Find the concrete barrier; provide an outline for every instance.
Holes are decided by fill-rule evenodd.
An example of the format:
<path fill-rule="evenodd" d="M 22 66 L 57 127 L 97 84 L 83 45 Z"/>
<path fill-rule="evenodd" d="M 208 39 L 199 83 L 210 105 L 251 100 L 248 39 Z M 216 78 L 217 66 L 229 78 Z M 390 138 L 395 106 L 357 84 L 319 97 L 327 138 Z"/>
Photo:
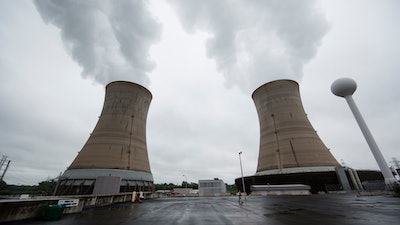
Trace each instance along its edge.
<path fill-rule="evenodd" d="M 27 219 L 42 218 L 43 207 L 47 205 L 57 204 L 60 202 L 72 202 L 70 200 L 76 200 L 73 205 L 65 207 L 63 214 L 78 213 L 82 211 L 86 207 L 91 207 L 102 206 L 116 203 L 127 202 L 131 202 L 132 197 L 132 193 L 120 193 L 122 194 L 106 195 L 91 195 L 69 196 L 54 196 L 42 197 L 39 199 L 20 199 L 0 200 L 0 223 Z M 152 197 L 150 193 L 145 193 L 146 198 Z"/>

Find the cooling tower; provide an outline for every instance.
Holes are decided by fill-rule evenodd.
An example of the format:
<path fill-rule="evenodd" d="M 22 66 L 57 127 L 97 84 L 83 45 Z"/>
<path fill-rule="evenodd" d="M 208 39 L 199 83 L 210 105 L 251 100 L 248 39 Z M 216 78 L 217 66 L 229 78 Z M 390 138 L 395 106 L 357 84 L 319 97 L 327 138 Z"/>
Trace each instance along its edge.
<path fill-rule="evenodd" d="M 148 191 L 152 191 L 153 185 L 153 179 L 149 163 L 146 140 L 146 123 L 147 115 L 152 96 L 150 92 L 145 88 L 139 85 L 133 83 L 121 81 L 118 81 L 107 84 L 104 105 L 100 116 L 98 122 L 86 143 L 72 163 L 60 178 L 56 194 L 60 195 L 75 194 L 91 194 L 95 192 L 102 194 L 109 192 Z"/>
<path fill-rule="evenodd" d="M 259 118 L 260 132 L 260 141 L 258 162 L 256 174 L 253 176 L 244 177 L 244 186 L 241 178 L 235 179 L 235 183 L 238 189 L 243 192 L 243 185 L 247 193 L 257 190 L 257 185 L 280 185 L 297 184 L 302 184 L 309 185 L 312 193 L 343 190 L 348 184 L 345 172 L 321 140 L 311 125 L 303 108 L 299 92 L 299 87 L 297 82 L 290 80 L 276 80 L 263 85 L 254 91 L 252 97 L 254 101 Z"/>
<path fill-rule="evenodd" d="M 262 175 L 282 173 L 307 172 L 324 171 L 334 171 L 339 164 L 321 140 L 309 121 L 303 107 L 300 96 L 298 83 L 291 80 L 277 80 L 265 84 L 255 90 L 252 96 L 258 113 L 260 128 L 260 140 L 258 164 L 256 175 Z"/>

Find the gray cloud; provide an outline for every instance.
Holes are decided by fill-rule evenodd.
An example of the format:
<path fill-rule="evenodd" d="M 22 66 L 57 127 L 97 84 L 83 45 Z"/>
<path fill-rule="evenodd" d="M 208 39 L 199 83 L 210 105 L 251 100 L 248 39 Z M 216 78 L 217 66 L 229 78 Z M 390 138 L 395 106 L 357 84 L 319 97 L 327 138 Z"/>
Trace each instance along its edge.
<path fill-rule="evenodd" d="M 212 58 L 216 61 L 217 68 L 225 77 L 227 86 L 238 86 L 247 93 L 264 83 L 278 78 L 290 78 L 300 81 L 302 77 L 304 64 L 310 61 L 315 55 L 322 39 L 329 29 L 329 25 L 322 13 L 317 10 L 314 1 L 244 1 L 228 0 L 218 1 L 208 0 L 202 1 L 170 0 L 176 11 L 184 28 L 191 33 L 197 30 L 209 32 L 210 36 L 206 44 L 208 57 Z"/>
<path fill-rule="evenodd" d="M 115 1 L 98 1 L 92 0 L 84 1 L 74 0 L 70 1 L 54 0 L 34 0 L 36 7 L 44 21 L 53 25 L 59 28 L 65 46 L 75 61 L 83 68 L 82 75 L 85 77 L 89 77 L 102 84 L 106 84 L 112 81 L 121 79 L 135 82 L 143 85 L 148 86 L 149 82 L 147 75 L 155 67 L 155 63 L 149 59 L 149 49 L 153 43 L 157 42 L 160 38 L 161 30 L 161 25 L 153 18 L 148 9 L 145 1 L 131 1 L 127 0 Z"/>
<path fill-rule="evenodd" d="M 395 157 L 400 160 L 398 130 L 400 118 L 399 65 L 400 49 L 396 47 L 400 38 L 398 7 L 400 2 L 395 0 L 377 1 L 355 0 L 319 1 L 327 19 L 317 11 L 311 10 L 313 2 L 304 1 L 298 6 L 296 1 L 245 1 L 254 4 L 243 7 L 244 1 L 215 1 L 214 7 L 205 6 L 210 2 L 194 1 L 192 11 L 182 10 L 186 19 L 178 23 L 174 13 L 164 1 L 155 0 L 149 9 L 162 22 L 164 31 L 161 42 L 150 49 L 150 55 L 158 64 L 151 72 L 151 90 L 153 97 L 148 116 L 147 138 L 150 163 L 155 183 L 182 183 L 185 174 L 189 182 L 218 177 L 231 184 L 240 174 L 238 151 L 243 150 L 242 161 L 245 176 L 254 174 L 256 170 L 259 141 L 258 117 L 250 94 L 244 94 L 239 88 L 255 86 L 274 78 L 300 78 L 300 74 L 292 74 L 292 70 L 303 68 L 304 72 L 300 87 L 304 108 L 311 122 L 323 141 L 338 160 L 343 159 L 347 165 L 357 169 L 378 169 L 376 163 L 344 99 L 334 96 L 330 91 L 330 84 L 339 77 L 349 76 L 355 79 L 359 86 L 354 98 L 388 163 Z M 104 87 L 90 80 L 106 80 L 112 66 L 120 65 L 117 72 L 134 71 L 127 59 L 135 59 L 137 52 L 123 53 L 119 41 L 134 38 L 132 33 L 124 33 L 125 37 L 119 37 L 114 33 L 119 15 L 111 1 L 83 1 L 78 3 L 95 8 L 91 11 L 84 7 L 68 14 L 79 20 L 77 13 L 98 11 L 91 16 L 96 26 L 86 29 L 90 49 L 96 53 L 89 54 L 98 65 L 98 77 L 88 73 L 85 81 L 79 75 L 82 68 L 71 59 L 70 41 L 60 38 L 61 28 L 47 25 L 31 1 L 0 1 L 0 130 L 1 154 L 7 155 L 12 161 L 5 177 L 8 184 L 36 184 L 49 176 L 53 179 L 72 162 L 94 128 L 104 102 Z M 134 10 L 129 7 L 136 2 L 126 2 L 127 9 L 118 9 L 129 19 Z M 134 68 L 153 68 L 148 53 L 144 52 L 145 63 Z M 55 25 L 53 21 L 66 10 L 61 7 L 46 23 Z M 119 79 L 135 81 L 146 77 L 130 75 Z M 305 28 L 296 30 L 298 21 Z M 209 14 L 215 15 L 212 19 L 203 19 Z M 91 35 L 96 35 L 95 42 L 90 42 Z M 221 59 L 216 72 L 217 56 Z M 203 44 L 204 39 L 216 44 Z M 58 10 L 60 2 L 51 6 Z M 178 10 L 180 2 L 172 4 Z M 270 11 L 264 8 L 273 3 Z M 228 85 L 237 87 L 229 89 L 223 87 Z M 187 30 L 181 31 L 181 23 Z M 295 58 L 288 54 L 289 48 Z M 313 55 L 318 46 L 318 54 Z"/>

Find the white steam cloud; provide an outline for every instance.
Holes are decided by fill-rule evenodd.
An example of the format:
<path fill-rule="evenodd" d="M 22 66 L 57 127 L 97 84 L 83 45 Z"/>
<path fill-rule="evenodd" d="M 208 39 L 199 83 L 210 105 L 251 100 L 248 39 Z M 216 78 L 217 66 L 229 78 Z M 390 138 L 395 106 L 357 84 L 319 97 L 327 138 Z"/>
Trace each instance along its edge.
<path fill-rule="evenodd" d="M 323 15 L 317 9 L 314 1 L 304 1 L 290 0 L 286 1 L 276 0 L 254 0 L 250 1 L 236 0 L 200 0 L 168 0 L 174 7 L 184 28 L 189 32 L 200 30 L 208 32 L 212 35 L 207 41 L 206 45 L 208 57 L 215 59 L 217 68 L 225 76 L 227 87 L 236 85 L 247 92 L 252 91 L 260 85 L 271 80 L 287 78 L 300 81 L 303 75 L 303 66 L 313 58 L 322 39 L 329 29 L 329 25 Z"/>
<path fill-rule="evenodd" d="M 303 75 L 303 66 L 313 58 L 323 37 L 329 29 L 329 25 L 323 15 L 316 7 L 316 2 L 311 0 L 298 1 L 294 0 L 281 1 L 277 0 L 254 0 L 250 1 L 236 0 L 168 0 L 177 13 L 184 28 L 189 32 L 200 30 L 207 32 L 211 35 L 206 44 L 208 58 L 212 58 L 216 61 L 217 69 L 224 75 L 227 87 L 238 86 L 247 93 L 264 83 L 276 79 L 288 78 L 300 81 Z M 67 49 L 77 63 L 83 68 L 82 75 L 93 79 L 102 84 L 121 79 L 135 82 L 148 86 L 150 81 L 147 75 L 155 67 L 155 63 L 149 59 L 149 49 L 151 45 L 159 40 L 161 35 L 161 26 L 151 15 L 146 0 L 120 0 L 116 1 L 106 0 L 101 1 L 93 0 L 35 0 L 36 7 L 44 21 L 60 28 L 62 39 Z"/>
<path fill-rule="evenodd" d="M 78 0 L 34 0 L 36 7 L 44 21 L 60 28 L 62 39 L 67 49 L 77 63 L 83 68 L 82 75 L 93 79 L 98 83 L 105 84 L 117 80 L 126 80 L 136 82 L 143 85 L 148 86 L 149 82 L 147 73 L 153 70 L 155 63 L 149 59 L 149 49 L 153 43 L 157 42 L 160 38 L 161 32 L 161 25 L 153 18 L 148 10 L 145 0 L 120 0 L 116 1 Z"/>

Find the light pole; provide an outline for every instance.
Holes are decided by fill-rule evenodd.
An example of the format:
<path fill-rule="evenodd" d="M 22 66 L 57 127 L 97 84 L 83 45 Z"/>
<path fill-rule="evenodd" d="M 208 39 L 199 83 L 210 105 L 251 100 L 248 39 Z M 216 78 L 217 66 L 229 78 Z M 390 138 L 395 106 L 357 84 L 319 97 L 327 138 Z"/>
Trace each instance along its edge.
<path fill-rule="evenodd" d="M 245 185 L 244 181 L 243 172 L 241 158 L 242 151 L 240 151 L 239 154 L 240 165 L 241 171 L 242 183 L 243 189 L 244 194 L 245 192 Z"/>

